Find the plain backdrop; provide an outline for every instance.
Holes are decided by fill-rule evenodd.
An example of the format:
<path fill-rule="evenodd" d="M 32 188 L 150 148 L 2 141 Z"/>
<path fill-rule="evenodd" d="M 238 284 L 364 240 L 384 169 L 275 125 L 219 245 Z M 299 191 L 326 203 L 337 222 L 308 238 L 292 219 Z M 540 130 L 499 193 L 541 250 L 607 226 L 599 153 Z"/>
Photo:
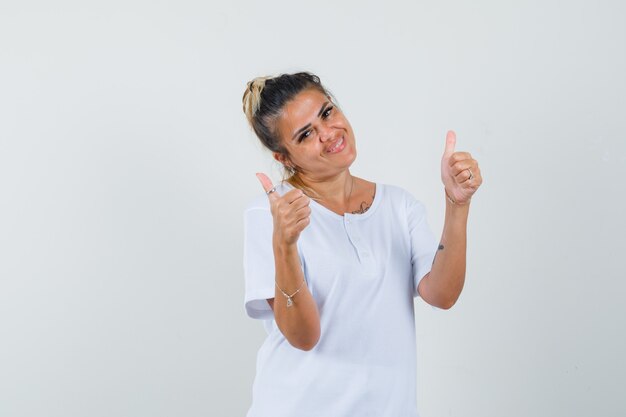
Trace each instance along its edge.
<path fill-rule="evenodd" d="M 624 295 L 626 121 L 626 7 L 622 1 L 323 1 L 160 1 L 0 1 L 0 417 L 243 416 L 250 404 L 257 351 L 266 335 L 261 324 L 243 313 L 243 207 L 263 189 L 254 174 L 263 171 L 278 182 L 282 171 L 248 128 L 240 103 L 246 82 L 257 76 L 307 70 L 316 73 L 337 98 L 356 133 L 358 156 L 351 173 L 366 179 L 404 187 L 426 204 L 432 231 L 441 236 L 445 203 L 439 168 L 447 129 L 457 132 L 457 150 L 470 152 L 479 163 L 485 181 L 473 198 L 469 217 L 466 285 L 454 308 L 441 312 L 416 299 L 418 407 L 423 417 L 623 416 L 626 338 Z"/>

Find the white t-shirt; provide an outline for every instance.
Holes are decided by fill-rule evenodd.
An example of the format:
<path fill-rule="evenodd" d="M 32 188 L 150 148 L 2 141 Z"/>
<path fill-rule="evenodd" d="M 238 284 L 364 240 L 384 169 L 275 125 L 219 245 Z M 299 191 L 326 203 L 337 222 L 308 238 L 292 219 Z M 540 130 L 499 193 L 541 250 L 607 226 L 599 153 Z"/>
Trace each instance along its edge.
<path fill-rule="evenodd" d="M 268 335 L 257 354 L 256 374 L 252 390 L 252 403 L 246 417 L 417 417 L 416 380 L 416 340 L 413 299 L 418 295 L 417 284 L 430 270 L 439 243 L 428 226 L 424 205 L 405 190 L 397 186 L 377 183 L 373 204 L 365 213 L 339 215 L 311 199 L 310 224 L 301 232 L 297 245 L 306 283 L 318 306 L 321 330 L 320 339 L 313 349 L 305 351 L 293 347 L 277 327 L 271 308 L 266 300 L 275 297 L 275 271 L 272 244 L 273 222 L 267 195 L 261 194 L 248 205 L 244 214 L 244 264 L 245 286 L 244 309 L 249 318 L 262 319 Z M 284 181 L 276 187 L 281 196 L 294 187 Z"/>

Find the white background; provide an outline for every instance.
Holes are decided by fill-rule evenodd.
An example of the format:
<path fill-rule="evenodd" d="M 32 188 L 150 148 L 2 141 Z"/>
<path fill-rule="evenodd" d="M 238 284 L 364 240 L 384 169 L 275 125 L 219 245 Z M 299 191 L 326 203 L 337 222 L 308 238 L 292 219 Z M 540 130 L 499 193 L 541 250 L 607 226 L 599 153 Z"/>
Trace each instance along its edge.
<path fill-rule="evenodd" d="M 626 8 L 622 1 L 495 1 L 345 2 L 235 1 L 219 5 L 206 1 L 33 2 L 4 0 L 0 4 L 0 415 L 9 417 L 188 416 L 243 416 L 249 406 L 257 350 L 265 335 L 261 323 L 247 318 L 243 309 L 242 226 L 244 205 L 262 190 L 254 172 L 265 172 L 278 181 L 281 172 L 247 126 L 240 102 L 247 81 L 256 76 L 308 70 L 317 74 L 337 98 L 355 130 L 359 154 L 351 173 L 366 179 L 405 187 L 427 205 L 432 230 L 440 237 L 445 205 L 439 165 L 448 128 L 457 131 L 457 150 L 468 151 L 480 163 L 485 182 L 471 201 L 466 286 L 456 306 L 439 312 L 416 300 L 418 351 L 418 407 L 423 417 L 454 416 L 624 416 L 626 408 L 622 395 L 626 364 L 624 285 L 626 144 L 624 130 L 626 111 Z"/>

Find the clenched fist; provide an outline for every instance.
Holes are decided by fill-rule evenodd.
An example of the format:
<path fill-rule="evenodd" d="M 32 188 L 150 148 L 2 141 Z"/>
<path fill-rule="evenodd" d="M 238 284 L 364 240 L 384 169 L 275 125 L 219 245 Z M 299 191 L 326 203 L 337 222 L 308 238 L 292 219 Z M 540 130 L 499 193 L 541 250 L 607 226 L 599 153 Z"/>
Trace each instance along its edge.
<path fill-rule="evenodd" d="M 302 190 L 294 188 L 281 197 L 276 190 L 272 192 L 268 195 L 274 225 L 273 238 L 275 244 L 288 246 L 295 245 L 302 231 L 310 222 L 310 218 L 311 210 L 309 206 L 310 198 L 304 194 Z M 264 173 L 256 173 L 266 193 L 274 187 L 271 180 Z"/>

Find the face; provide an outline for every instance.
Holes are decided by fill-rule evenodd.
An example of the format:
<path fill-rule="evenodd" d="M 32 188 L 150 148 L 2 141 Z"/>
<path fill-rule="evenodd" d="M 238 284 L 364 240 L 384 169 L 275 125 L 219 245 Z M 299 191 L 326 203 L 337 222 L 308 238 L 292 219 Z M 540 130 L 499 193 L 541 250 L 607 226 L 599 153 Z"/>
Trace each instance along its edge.
<path fill-rule="evenodd" d="M 356 158 L 355 138 L 350 124 L 343 114 L 325 94 L 313 89 L 309 89 L 300 93 L 287 103 L 277 121 L 277 128 L 282 140 L 282 144 L 289 152 L 289 160 L 277 153 L 273 154 L 276 159 L 285 164 L 294 164 L 300 169 L 301 175 L 313 180 L 322 180 L 336 175 L 347 169 Z"/>

